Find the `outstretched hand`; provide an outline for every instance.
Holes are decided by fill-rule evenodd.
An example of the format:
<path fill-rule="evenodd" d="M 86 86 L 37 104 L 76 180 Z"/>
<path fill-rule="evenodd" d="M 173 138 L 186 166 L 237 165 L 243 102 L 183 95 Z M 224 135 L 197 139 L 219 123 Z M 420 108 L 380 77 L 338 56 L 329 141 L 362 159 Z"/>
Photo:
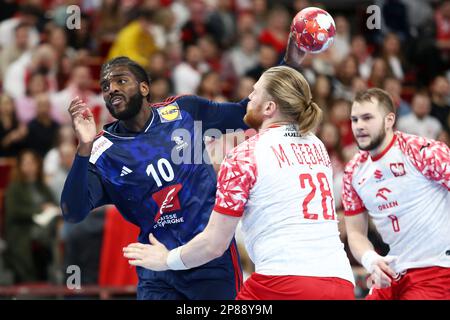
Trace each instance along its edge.
<path fill-rule="evenodd" d="M 127 247 L 123 248 L 123 254 L 125 258 L 129 259 L 129 264 L 131 265 L 143 267 L 155 271 L 161 271 L 168 270 L 169 268 L 166 263 L 167 258 L 169 250 L 150 233 L 149 238 L 150 244 L 134 243 L 128 245 Z"/>
<path fill-rule="evenodd" d="M 79 97 L 75 97 L 71 102 L 68 111 L 70 114 L 72 120 L 72 124 L 79 142 L 79 154 L 81 150 L 83 156 L 89 156 L 92 148 L 92 145 L 96 135 L 96 126 L 93 115 L 91 111 L 83 101 Z"/>
<path fill-rule="evenodd" d="M 284 62 L 285 60 L 286 64 L 296 69 L 298 69 L 306 56 L 306 52 L 300 49 L 296 44 L 296 42 L 295 35 L 291 32 L 289 35 L 289 37 L 286 52 L 284 58 Z"/>
<path fill-rule="evenodd" d="M 392 281 L 397 275 L 392 268 L 392 264 L 396 261 L 397 257 L 395 256 L 384 256 L 386 257 L 381 257 L 375 260 L 372 265 L 372 269 L 371 274 L 369 278 L 369 283 L 368 287 L 381 288 L 385 288 L 391 286 Z"/>

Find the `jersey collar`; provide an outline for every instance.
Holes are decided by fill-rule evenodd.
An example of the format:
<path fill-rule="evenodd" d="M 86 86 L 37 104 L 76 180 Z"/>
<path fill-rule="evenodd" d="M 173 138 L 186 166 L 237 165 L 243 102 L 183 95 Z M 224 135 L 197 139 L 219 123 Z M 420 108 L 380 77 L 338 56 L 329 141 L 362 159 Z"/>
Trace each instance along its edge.
<path fill-rule="evenodd" d="M 372 161 L 377 161 L 383 157 L 391 148 L 394 144 L 397 138 L 396 134 L 394 133 L 391 141 L 388 145 L 382 152 L 375 156 L 371 157 Z"/>

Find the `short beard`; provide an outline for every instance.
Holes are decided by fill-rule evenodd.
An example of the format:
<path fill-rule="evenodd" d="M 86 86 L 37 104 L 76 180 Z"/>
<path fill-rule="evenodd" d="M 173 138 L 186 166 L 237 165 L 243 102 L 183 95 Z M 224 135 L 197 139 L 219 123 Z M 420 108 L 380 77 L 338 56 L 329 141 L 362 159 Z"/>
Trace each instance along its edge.
<path fill-rule="evenodd" d="M 386 136 L 386 132 L 383 130 L 381 130 L 380 134 L 374 138 L 372 140 L 369 145 L 368 145 L 365 147 L 360 146 L 360 144 L 358 144 L 359 149 L 365 151 L 369 151 L 377 149 L 383 142 Z M 384 126 L 383 127 L 384 129 Z"/>
<path fill-rule="evenodd" d="M 113 117 L 119 120 L 128 120 L 136 116 L 140 111 L 141 110 L 144 96 L 138 91 L 137 93 L 129 98 L 129 102 L 128 102 L 124 111 L 120 112 L 116 112 L 114 108 L 109 101 L 105 103 L 109 111 Z"/>

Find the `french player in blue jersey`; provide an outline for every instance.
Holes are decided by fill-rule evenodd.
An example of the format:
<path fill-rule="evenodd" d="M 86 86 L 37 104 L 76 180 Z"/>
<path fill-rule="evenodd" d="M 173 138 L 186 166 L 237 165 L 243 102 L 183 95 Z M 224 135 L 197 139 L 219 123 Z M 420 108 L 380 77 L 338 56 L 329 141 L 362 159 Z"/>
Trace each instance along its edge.
<path fill-rule="evenodd" d="M 93 115 L 84 102 L 77 98 L 71 101 L 69 111 L 79 143 L 76 157 L 65 183 L 61 198 L 61 206 L 64 218 L 68 222 L 77 223 L 84 219 L 91 210 L 102 205 L 114 204 L 127 221 L 140 227 L 139 243 L 148 244 L 150 232 L 170 250 L 186 243 L 203 230 L 207 224 L 214 204 L 217 178 L 204 150 L 203 134 L 208 130 L 225 133 L 227 129 L 247 129 L 243 120 L 248 99 L 235 103 L 217 103 L 192 95 L 169 98 L 166 102 L 149 105 L 150 78 L 142 67 L 127 57 L 118 57 L 103 65 L 101 71 L 101 88 L 106 106 L 116 121 L 105 126 L 102 132 L 97 136 Z M 141 267 L 137 268 L 138 278 L 137 299 L 234 299 L 241 287 L 242 277 L 236 245 L 234 239 L 222 256 L 196 268 L 185 270 L 156 272 Z M 290 44 L 283 63 L 297 67 L 303 55 Z"/>

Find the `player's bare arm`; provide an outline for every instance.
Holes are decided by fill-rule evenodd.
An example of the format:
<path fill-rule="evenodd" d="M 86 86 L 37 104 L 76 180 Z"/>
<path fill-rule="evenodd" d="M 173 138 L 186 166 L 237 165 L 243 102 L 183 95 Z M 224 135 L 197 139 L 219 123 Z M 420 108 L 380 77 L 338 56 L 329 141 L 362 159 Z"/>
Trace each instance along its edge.
<path fill-rule="evenodd" d="M 395 257 L 391 256 L 382 257 L 375 252 L 373 246 L 367 237 L 368 231 L 368 216 L 367 212 L 363 212 L 363 213 L 351 216 L 345 216 L 345 223 L 347 231 L 348 240 L 351 251 L 353 255 L 364 267 L 371 275 L 372 284 L 377 288 L 387 287 L 391 285 L 391 278 L 395 277 L 396 274 L 389 264 L 395 260 Z"/>
<path fill-rule="evenodd" d="M 171 263 L 171 260 L 181 259 L 181 269 L 188 269 L 197 267 L 223 255 L 230 243 L 233 237 L 240 218 L 224 215 L 213 211 L 207 226 L 203 231 L 186 244 L 170 251 L 151 234 L 149 235 L 150 244 L 134 243 L 129 245 L 123 249 L 124 255 L 129 261 L 130 265 L 139 266 L 156 271 L 160 271 L 178 268 Z"/>
<path fill-rule="evenodd" d="M 77 138 L 79 142 L 78 149 L 78 154 L 81 156 L 90 156 L 93 144 L 96 134 L 96 127 L 93 115 L 91 111 L 83 101 L 78 97 L 77 97 L 71 101 L 68 111 L 71 115 L 72 123 Z"/>

